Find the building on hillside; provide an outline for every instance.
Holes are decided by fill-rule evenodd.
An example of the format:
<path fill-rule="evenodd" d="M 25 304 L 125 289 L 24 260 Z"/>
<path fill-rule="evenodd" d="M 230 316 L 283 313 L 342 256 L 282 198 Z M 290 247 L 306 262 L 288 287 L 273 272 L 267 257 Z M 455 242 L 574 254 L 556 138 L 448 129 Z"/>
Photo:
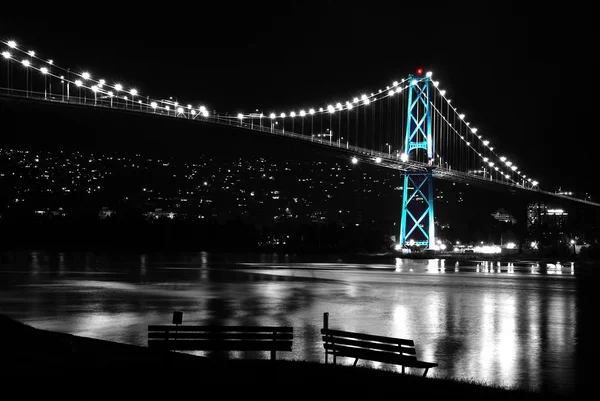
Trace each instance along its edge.
<path fill-rule="evenodd" d="M 504 209 L 500 207 L 496 212 L 491 214 L 495 219 L 501 222 L 513 224 L 517 223 L 517 219 Z"/>
<path fill-rule="evenodd" d="M 553 240 L 562 237 L 565 233 L 566 226 L 568 221 L 568 212 L 558 206 L 551 206 L 541 202 L 533 202 L 528 205 L 527 216 L 527 228 L 529 236 L 541 240 Z"/>

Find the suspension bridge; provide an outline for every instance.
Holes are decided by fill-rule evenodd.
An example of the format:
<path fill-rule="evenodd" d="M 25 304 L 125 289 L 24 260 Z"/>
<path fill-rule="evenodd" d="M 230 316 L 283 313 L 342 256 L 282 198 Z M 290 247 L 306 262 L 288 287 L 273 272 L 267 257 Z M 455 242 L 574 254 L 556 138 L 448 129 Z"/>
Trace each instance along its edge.
<path fill-rule="evenodd" d="M 351 163 L 368 163 L 400 171 L 404 178 L 399 245 L 417 245 L 435 249 L 434 199 L 433 178 L 478 185 L 494 186 L 513 191 L 532 192 L 594 206 L 600 204 L 587 200 L 542 190 L 536 180 L 528 175 L 515 161 L 507 158 L 452 104 L 452 100 L 432 73 L 419 68 L 413 73 L 369 93 L 361 93 L 348 100 L 285 111 L 274 109 L 268 112 L 248 112 L 224 113 L 213 110 L 208 106 L 151 96 L 138 92 L 135 86 L 100 78 L 88 71 L 72 71 L 33 51 L 22 48 L 15 40 L 0 41 L 5 48 L 2 52 L 4 84 L 0 89 L 0 97 L 52 102 L 67 105 L 115 109 L 136 113 L 145 113 L 206 123 L 222 125 L 284 137 L 330 148 L 347 155 Z"/>

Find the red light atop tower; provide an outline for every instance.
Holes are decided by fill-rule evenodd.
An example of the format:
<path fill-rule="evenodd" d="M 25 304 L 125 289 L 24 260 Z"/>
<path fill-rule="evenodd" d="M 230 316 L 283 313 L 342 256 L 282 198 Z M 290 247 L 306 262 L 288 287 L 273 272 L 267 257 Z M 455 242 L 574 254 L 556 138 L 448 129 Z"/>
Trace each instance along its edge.
<path fill-rule="evenodd" d="M 416 71 L 417 75 L 421 75 L 423 74 L 423 70 L 422 68 L 418 68 Z"/>

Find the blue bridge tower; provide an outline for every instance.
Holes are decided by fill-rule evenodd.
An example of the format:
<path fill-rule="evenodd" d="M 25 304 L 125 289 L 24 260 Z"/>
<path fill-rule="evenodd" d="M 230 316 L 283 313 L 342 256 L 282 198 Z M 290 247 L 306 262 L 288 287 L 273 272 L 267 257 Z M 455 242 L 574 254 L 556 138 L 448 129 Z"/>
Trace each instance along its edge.
<path fill-rule="evenodd" d="M 432 171 L 405 171 L 404 178 L 400 232 L 400 246 L 415 245 L 425 246 L 432 249 L 435 245 L 434 206 L 433 202 L 434 196 Z M 431 166 L 433 159 L 433 149 L 430 92 L 431 81 L 430 74 L 423 75 L 423 71 L 419 69 L 416 76 L 409 75 L 406 133 L 405 139 L 403 161 L 410 163 L 411 158 L 415 160 L 417 152 L 426 153 L 428 162 Z"/>

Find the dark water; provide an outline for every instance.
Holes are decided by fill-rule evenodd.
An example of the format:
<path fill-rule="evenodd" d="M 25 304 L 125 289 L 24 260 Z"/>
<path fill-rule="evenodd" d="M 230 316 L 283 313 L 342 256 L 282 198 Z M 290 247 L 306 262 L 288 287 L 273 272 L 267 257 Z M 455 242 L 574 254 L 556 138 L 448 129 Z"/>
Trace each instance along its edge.
<path fill-rule="evenodd" d="M 282 358 L 323 361 L 324 356 L 320 334 L 323 312 L 329 312 L 330 328 L 415 339 L 418 358 L 440 364 L 429 375 L 472 379 L 490 384 L 571 393 L 584 384 L 586 356 L 592 353 L 590 302 L 587 292 L 593 278 L 577 265 L 567 261 L 556 264 L 538 264 L 531 262 L 465 264 L 447 260 L 389 260 L 381 262 L 308 261 L 285 256 L 263 255 L 231 256 L 202 253 L 148 254 L 112 254 L 23 252 L 0 254 L 0 308 L 2 313 L 40 328 L 140 345 L 146 345 L 148 324 L 169 324 L 173 310 L 184 311 L 184 324 L 289 325 L 294 327 L 294 350 Z M 392 369 L 396 367 L 361 361 L 365 365 Z M 232 357 L 244 357 L 239 353 L 232 353 Z"/>

